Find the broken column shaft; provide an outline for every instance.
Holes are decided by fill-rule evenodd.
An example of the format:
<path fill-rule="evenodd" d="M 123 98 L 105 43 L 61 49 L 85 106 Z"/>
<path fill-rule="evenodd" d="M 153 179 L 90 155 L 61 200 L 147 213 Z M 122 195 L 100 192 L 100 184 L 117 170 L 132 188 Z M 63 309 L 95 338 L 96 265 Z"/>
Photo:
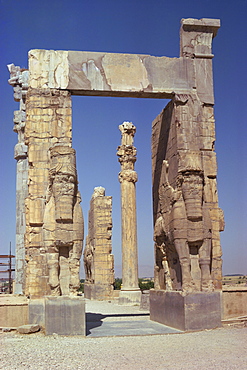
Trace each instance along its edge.
<path fill-rule="evenodd" d="M 137 174 L 134 170 L 134 164 L 136 160 L 136 148 L 132 145 L 134 136 L 136 129 L 134 125 L 130 122 L 123 122 L 123 124 L 119 126 L 122 136 L 121 144 L 118 148 L 117 154 L 121 165 L 121 171 L 119 174 L 119 180 L 121 184 L 121 201 L 122 223 L 122 286 L 119 298 L 119 304 L 135 304 L 140 302 L 141 294 L 138 284 L 138 262 L 136 216 L 136 197 L 135 184 L 137 180 Z"/>

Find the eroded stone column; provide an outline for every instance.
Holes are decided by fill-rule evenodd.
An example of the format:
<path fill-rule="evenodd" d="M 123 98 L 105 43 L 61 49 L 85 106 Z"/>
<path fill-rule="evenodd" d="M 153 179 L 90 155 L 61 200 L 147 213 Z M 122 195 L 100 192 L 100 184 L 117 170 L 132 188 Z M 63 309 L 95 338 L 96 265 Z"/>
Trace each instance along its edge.
<path fill-rule="evenodd" d="M 141 292 L 138 285 L 138 261 L 137 238 L 136 206 L 136 193 L 135 184 L 137 180 L 137 174 L 134 170 L 134 165 L 136 161 L 136 149 L 133 145 L 133 138 L 137 128 L 130 122 L 123 122 L 123 124 L 119 126 L 122 136 L 121 144 L 118 148 L 117 154 L 121 165 L 121 171 L 119 174 L 119 180 L 121 184 L 121 201 L 122 223 L 122 286 L 119 297 L 119 304 L 135 304 L 140 302 L 141 296 Z"/>
<path fill-rule="evenodd" d="M 15 269 L 15 294 L 23 294 L 25 289 L 25 251 L 24 238 L 26 225 L 25 212 L 25 198 L 27 197 L 28 189 L 28 170 L 27 147 L 25 144 L 24 136 L 26 120 L 26 94 L 28 86 L 28 76 L 29 72 L 26 70 L 21 70 L 20 67 L 10 64 L 8 67 L 10 74 L 9 84 L 13 86 L 14 92 L 14 100 L 19 102 L 19 110 L 14 111 L 14 125 L 13 129 L 18 135 L 18 143 L 15 145 L 14 156 L 17 162 L 16 171 L 16 243 L 15 254 L 16 258 Z"/>

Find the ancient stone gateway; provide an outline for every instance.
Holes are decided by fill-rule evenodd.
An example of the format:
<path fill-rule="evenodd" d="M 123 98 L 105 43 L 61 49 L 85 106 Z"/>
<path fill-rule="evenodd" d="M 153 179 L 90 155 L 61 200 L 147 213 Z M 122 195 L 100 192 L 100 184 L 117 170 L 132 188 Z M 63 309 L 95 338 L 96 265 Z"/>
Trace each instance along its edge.
<path fill-rule="evenodd" d="M 52 278 L 52 266 L 59 263 L 56 247 L 66 247 L 67 257 L 72 255 L 72 270 L 76 272 L 76 267 L 81 251 L 80 247 L 83 236 L 78 225 L 82 225 L 82 216 L 79 210 L 80 196 L 77 191 L 77 177 L 71 140 L 71 95 L 107 96 L 172 99 L 153 123 L 152 144 L 153 176 L 153 201 L 155 252 L 155 289 L 151 295 L 151 315 L 154 320 L 165 322 L 164 318 L 157 317 L 155 309 L 175 291 L 182 292 L 178 299 L 182 298 L 182 312 L 189 304 L 184 295 L 193 294 L 204 294 L 210 302 L 209 311 L 218 311 L 219 295 L 212 290 L 221 290 L 221 250 L 219 233 L 223 228 L 223 215 L 218 206 L 217 186 L 216 182 L 215 127 L 213 111 L 214 102 L 212 68 L 212 39 L 216 36 L 221 21 L 212 19 L 183 19 L 181 23 L 180 40 L 180 58 L 155 57 L 148 55 L 120 54 L 73 51 L 33 50 L 29 51 L 29 76 L 27 93 L 25 97 L 26 120 L 21 129 L 21 134 L 25 139 L 24 143 L 28 148 L 28 187 L 25 202 L 25 233 L 26 265 L 25 294 L 34 297 L 41 297 L 59 289 L 61 283 Z M 13 71 L 10 83 L 16 88 L 21 85 L 22 71 Z M 50 201 L 55 203 L 55 216 L 47 222 L 46 214 Z M 59 193 L 65 194 L 68 188 L 70 209 L 63 208 L 63 199 L 59 199 Z M 22 229 L 19 238 L 23 247 L 24 237 Z M 76 283 L 71 281 L 69 289 L 75 290 Z M 47 236 L 47 231 L 52 231 L 56 238 Z M 74 219 L 74 206 L 79 216 Z M 23 147 L 24 158 L 27 149 Z M 62 178 L 56 184 L 56 177 Z M 64 150 L 66 159 L 62 160 Z M 52 200 L 48 197 L 52 191 Z M 54 226 L 48 227 L 50 221 Z M 61 231 L 62 238 L 57 237 Z M 69 266 L 62 267 L 68 271 Z M 76 252 L 73 248 L 76 241 Z M 26 167 L 20 171 L 27 171 Z"/>

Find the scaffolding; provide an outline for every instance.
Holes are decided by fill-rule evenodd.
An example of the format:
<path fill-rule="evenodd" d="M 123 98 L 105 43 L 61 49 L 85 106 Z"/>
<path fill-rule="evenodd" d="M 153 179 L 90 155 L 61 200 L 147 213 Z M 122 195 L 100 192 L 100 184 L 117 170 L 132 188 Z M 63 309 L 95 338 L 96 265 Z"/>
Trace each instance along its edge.
<path fill-rule="evenodd" d="M 2 282 L 7 280 L 8 282 L 8 293 L 11 294 L 13 293 L 13 285 L 12 272 L 15 271 L 12 260 L 13 258 L 14 260 L 15 256 L 11 254 L 11 242 L 10 245 L 10 250 L 8 255 L 0 255 L 0 261 L 3 260 L 4 260 L 4 262 L 0 262 L 0 273 L 6 274 L 8 275 L 8 279 L 4 277 L 0 279 L 1 281 Z M 1 283 L 1 293 L 6 293 L 4 290 L 5 286 L 4 288 L 2 285 Z M 8 268 L 3 270 L 2 268 L 4 268 L 6 267 Z M 7 259 L 7 263 L 6 261 Z"/>

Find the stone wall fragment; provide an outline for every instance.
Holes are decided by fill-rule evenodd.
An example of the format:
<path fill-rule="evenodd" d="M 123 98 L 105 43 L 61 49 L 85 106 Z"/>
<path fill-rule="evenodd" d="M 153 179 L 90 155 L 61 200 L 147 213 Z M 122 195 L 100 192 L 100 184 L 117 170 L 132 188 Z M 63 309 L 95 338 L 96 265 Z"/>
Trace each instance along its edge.
<path fill-rule="evenodd" d="M 88 221 L 88 234 L 86 240 L 86 244 L 83 255 L 85 274 L 84 294 L 85 298 L 99 300 L 106 300 L 113 297 L 114 271 L 114 257 L 112 253 L 111 234 L 112 236 L 112 197 L 108 196 L 105 196 L 105 189 L 102 187 L 95 187 L 90 203 L 90 207 Z"/>

